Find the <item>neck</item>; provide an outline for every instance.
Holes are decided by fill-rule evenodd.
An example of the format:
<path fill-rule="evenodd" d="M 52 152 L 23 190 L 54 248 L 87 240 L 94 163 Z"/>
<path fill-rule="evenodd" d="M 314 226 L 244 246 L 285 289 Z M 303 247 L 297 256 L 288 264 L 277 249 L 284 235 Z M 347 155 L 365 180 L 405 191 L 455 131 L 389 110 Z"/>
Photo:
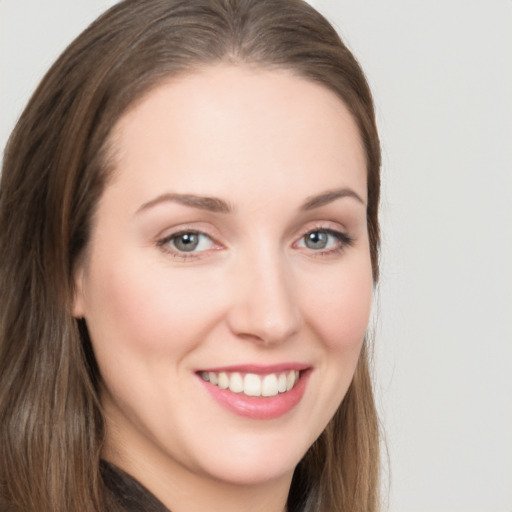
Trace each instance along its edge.
<path fill-rule="evenodd" d="M 280 478 L 252 483 L 228 482 L 213 477 L 204 473 L 193 471 L 182 465 L 159 454 L 155 456 L 134 457 L 131 449 L 128 455 L 106 448 L 103 455 L 106 460 L 114 464 L 134 478 L 145 487 L 172 512 L 202 512 L 206 510 L 210 512 L 238 512 L 242 510 L 246 512 L 285 512 L 288 494 L 291 482 L 292 474 L 285 475 Z"/>

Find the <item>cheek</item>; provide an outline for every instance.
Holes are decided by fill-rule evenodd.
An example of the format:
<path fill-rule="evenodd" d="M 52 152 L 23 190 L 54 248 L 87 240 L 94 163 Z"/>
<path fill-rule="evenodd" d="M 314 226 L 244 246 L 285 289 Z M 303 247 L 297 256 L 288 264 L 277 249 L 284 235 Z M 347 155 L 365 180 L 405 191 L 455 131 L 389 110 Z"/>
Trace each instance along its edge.
<path fill-rule="evenodd" d="M 359 349 L 367 330 L 371 308 L 373 289 L 373 283 L 370 260 L 363 258 L 351 265 L 347 265 L 336 274 L 332 274 L 322 282 L 318 281 L 310 286 L 310 292 L 308 296 L 310 324 L 314 326 L 326 349 L 333 352 Z"/>
<path fill-rule="evenodd" d="M 87 290 L 86 319 L 93 343 L 96 351 L 130 350 L 132 354 L 157 357 L 170 350 L 177 355 L 194 347 L 208 330 L 215 317 L 213 306 L 216 302 L 211 300 L 207 293 L 198 293 L 202 284 L 200 277 L 189 273 L 170 272 L 160 264 L 144 261 L 139 261 L 135 258 L 117 258 L 115 266 L 99 260 L 94 264 L 95 274 L 89 277 L 89 286 Z M 201 322 L 198 322 L 197 311 L 201 311 Z"/>

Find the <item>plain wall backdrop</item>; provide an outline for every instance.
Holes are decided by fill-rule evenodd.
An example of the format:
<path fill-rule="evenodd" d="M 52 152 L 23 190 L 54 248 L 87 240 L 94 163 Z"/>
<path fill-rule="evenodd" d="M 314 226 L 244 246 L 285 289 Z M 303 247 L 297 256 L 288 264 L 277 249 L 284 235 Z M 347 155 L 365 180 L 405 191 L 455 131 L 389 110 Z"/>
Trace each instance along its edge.
<path fill-rule="evenodd" d="M 383 147 L 382 276 L 376 299 L 375 332 L 376 386 L 389 457 L 389 488 L 388 509 L 392 512 L 512 512 L 512 2 L 508 0 L 431 0 L 425 3 L 406 0 L 311 0 L 336 26 L 365 69 L 375 97 Z M 2 150 L 19 114 L 43 74 L 67 44 L 114 0 L 0 0 L 0 144 Z"/>

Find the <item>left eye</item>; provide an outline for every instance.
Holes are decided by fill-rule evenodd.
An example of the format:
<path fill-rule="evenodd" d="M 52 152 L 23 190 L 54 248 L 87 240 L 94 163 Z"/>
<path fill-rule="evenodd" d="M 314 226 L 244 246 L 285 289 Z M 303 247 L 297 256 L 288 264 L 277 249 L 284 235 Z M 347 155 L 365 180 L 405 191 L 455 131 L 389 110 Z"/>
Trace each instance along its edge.
<path fill-rule="evenodd" d="M 187 253 L 204 251 L 212 248 L 213 244 L 212 239 L 203 233 L 191 231 L 183 232 L 174 234 L 163 241 L 161 245 L 169 245 L 178 252 Z"/>
<path fill-rule="evenodd" d="M 299 247 L 304 247 L 309 249 L 318 251 L 321 250 L 327 250 L 334 249 L 341 246 L 347 237 L 342 233 L 332 230 L 321 229 L 307 232 L 301 239 L 299 243 Z"/>

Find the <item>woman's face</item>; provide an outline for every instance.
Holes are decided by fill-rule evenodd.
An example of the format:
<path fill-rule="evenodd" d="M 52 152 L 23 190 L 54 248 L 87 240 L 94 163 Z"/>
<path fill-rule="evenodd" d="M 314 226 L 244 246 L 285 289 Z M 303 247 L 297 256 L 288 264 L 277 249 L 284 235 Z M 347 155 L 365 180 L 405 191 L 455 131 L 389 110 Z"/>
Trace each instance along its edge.
<path fill-rule="evenodd" d="M 102 396 L 107 422 L 106 456 L 147 484 L 148 472 L 243 485 L 274 481 L 290 481 L 295 466 L 328 423 L 341 402 L 352 379 L 368 323 L 372 292 L 372 277 L 366 219 L 367 182 L 365 156 L 356 125 L 344 104 L 328 89 L 282 71 L 264 71 L 224 65 L 174 79 L 152 91 L 120 120 L 113 132 L 114 176 L 100 199 L 87 255 L 78 271 L 74 314 L 85 318 L 102 378 Z"/>

